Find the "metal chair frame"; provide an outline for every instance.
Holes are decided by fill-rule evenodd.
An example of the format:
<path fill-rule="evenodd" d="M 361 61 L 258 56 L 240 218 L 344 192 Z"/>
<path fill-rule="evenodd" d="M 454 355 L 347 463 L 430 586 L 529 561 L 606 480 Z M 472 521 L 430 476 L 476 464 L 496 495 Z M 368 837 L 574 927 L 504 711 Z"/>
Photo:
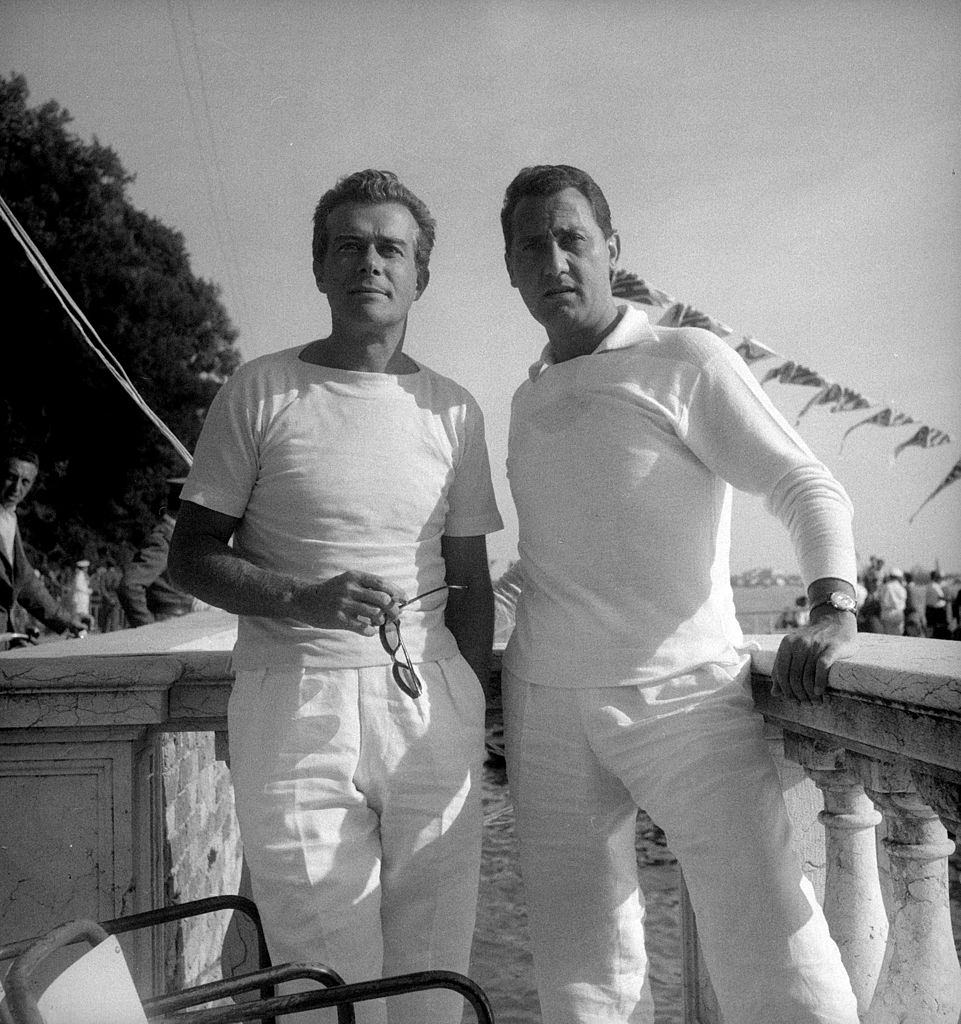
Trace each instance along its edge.
<path fill-rule="evenodd" d="M 246 898 L 229 894 L 160 908 L 99 923 L 82 919 L 68 922 L 41 936 L 0 946 L 0 961 L 14 959 L 5 980 L 6 1002 L 0 1009 L 2 1024 L 44 1024 L 30 981 L 31 973 L 58 948 L 84 941 L 94 947 L 112 934 L 118 934 L 225 909 L 240 911 L 253 921 L 257 933 L 259 969 L 229 978 L 199 985 L 177 992 L 142 1000 L 144 1012 L 150 1021 L 170 1020 L 185 1024 L 232 1024 L 252 1020 L 274 1024 L 276 1015 L 323 1007 L 336 1007 L 339 1024 L 355 1024 L 354 1003 L 433 988 L 447 988 L 459 993 L 473 1008 L 479 1024 L 494 1024 L 490 1002 L 481 987 L 464 975 L 447 971 L 426 971 L 349 984 L 335 971 L 323 964 L 271 964 L 257 906 Z M 191 1011 L 189 1007 L 234 996 L 259 989 L 260 999 Z M 275 985 L 290 980 L 310 980 L 323 987 L 277 996 Z"/>
<path fill-rule="evenodd" d="M 260 968 L 270 967 L 271 963 L 259 911 L 254 902 L 246 897 L 232 894 L 225 894 L 172 905 L 98 922 L 99 926 L 109 934 L 119 934 L 227 909 L 239 911 L 250 919 L 256 930 L 258 951 L 258 964 Z M 43 939 L 43 934 L 0 946 L 0 962 L 17 957 Z M 73 941 L 83 941 L 82 936 Z"/>

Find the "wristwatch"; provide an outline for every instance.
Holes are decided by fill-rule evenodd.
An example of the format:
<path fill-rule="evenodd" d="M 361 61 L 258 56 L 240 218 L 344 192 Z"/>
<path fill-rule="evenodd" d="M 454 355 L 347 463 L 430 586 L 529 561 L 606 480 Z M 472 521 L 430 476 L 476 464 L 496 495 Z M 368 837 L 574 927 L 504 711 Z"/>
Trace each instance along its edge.
<path fill-rule="evenodd" d="M 810 608 L 811 613 L 818 608 L 825 605 L 829 605 L 839 611 L 846 611 L 856 614 L 857 606 L 856 600 L 848 594 L 842 591 L 835 591 L 821 600 Z"/>

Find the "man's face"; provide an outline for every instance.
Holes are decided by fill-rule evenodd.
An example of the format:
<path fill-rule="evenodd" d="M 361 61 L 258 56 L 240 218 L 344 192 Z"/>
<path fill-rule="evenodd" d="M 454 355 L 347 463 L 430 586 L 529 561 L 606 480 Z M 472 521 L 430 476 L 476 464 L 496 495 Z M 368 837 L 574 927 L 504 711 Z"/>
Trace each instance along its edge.
<path fill-rule="evenodd" d="M 8 461 L 0 487 L 0 506 L 12 510 L 24 499 L 32 487 L 37 475 L 37 466 L 31 462 L 13 458 Z"/>
<path fill-rule="evenodd" d="M 506 261 L 511 283 L 519 291 L 530 312 L 549 332 L 566 333 L 601 332 L 610 325 L 612 301 L 610 275 L 619 254 L 619 243 L 616 233 L 607 240 L 596 221 L 589 201 L 579 190 L 571 187 L 552 195 L 523 197 L 514 209 L 512 217 L 512 238 Z"/>
<path fill-rule="evenodd" d="M 387 327 L 402 323 L 427 284 L 426 271 L 419 282 L 415 258 L 418 229 L 416 220 L 406 207 L 397 203 L 377 204 L 345 204 L 335 208 L 327 218 L 328 241 L 324 259 L 314 262 L 314 272 L 318 287 L 327 297 L 334 323 Z"/>

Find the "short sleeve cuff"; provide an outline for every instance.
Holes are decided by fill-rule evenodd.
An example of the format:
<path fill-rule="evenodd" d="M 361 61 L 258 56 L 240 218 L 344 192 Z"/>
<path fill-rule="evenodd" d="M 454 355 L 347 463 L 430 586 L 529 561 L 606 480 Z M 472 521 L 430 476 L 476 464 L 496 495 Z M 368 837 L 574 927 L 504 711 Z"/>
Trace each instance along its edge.
<path fill-rule="evenodd" d="M 246 509 L 246 500 L 242 501 L 221 491 L 197 484 L 192 485 L 188 479 L 181 492 L 180 498 L 216 512 L 235 518 L 242 518 Z"/>
<path fill-rule="evenodd" d="M 494 533 L 503 529 L 503 523 L 499 513 L 495 512 L 491 514 L 468 517 L 461 517 L 453 516 L 446 519 L 444 532 L 446 536 L 461 537 L 484 535 Z"/>

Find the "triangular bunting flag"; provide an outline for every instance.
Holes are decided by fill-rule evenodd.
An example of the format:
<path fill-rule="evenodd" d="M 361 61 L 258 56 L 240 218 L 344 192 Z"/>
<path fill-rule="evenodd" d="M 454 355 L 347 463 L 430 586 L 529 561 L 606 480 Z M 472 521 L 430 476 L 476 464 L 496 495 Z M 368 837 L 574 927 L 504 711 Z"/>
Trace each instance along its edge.
<path fill-rule="evenodd" d="M 622 269 L 618 269 L 615 273 L 612 283 L 612 291 L 615 297 L 629 299 L 645 305 L 660 306 L 669 305 L 675 301 L 673 297 L 662 291 L 649 285 L 635 275 Z"/>
<path fill-rule="evenodd" d="M 852 411 L 870 407 L 873 403 L 862 395 L 844 386 L 841 396 L 832 407 L 830 411 L 834 413 Z"/>
<path fill-rule="evenodd" d="M 760 382 L 762 386 L 771 380 L 778 379 L 783 371 L 789 368 L 793 368 L 795 364 L 791 361 L 787 361 L 776 368 L 769 369 Z"/>
<path fill-rule="evenodd" d="M 797 415 L 796 425 L 812 406 L 830 404 L 838 400 L 842 394 L 842 389 L 840 385 L 836 383 L 829 383 L 824 386 L 815 396 L 810 399 Z"/>
<path fill-rule="evenodd" d="M 945 488 L 961 479 L 961 460 L 960 458 L 944 479 L 909 518 L 909 522 L 913 522 L 914 519 L 924 506 Z"/>
<path fill-rule="evenodd" d="M 769 370 L 758 380 L 762 386 L 770 381 L 818 388 L 817 394 L 806 403 L 797 415 L 796 424 L 816 405 L 829 406 L 831 413 L 853 412 L 878 405 L 875 401 L 846 386 L 828 381 L 817 372 L 791 360 L 746 334 L 737 343 L 729 336 L 733 333 L 731 328 L 644 281 L 636 275 L 623 269 L 617 269 L 612 277 L 612 291 L 614 296 L 637 304 L 661 308 L 661 314 L 656 320 L 653 314 L 651 321 L 661 326 L 679 327 L 693 326 L 705 329 L 725 339 L 748 365 L 772 357 L 782 360 L 779 365 Z M 857 428 L 870 424 L 886 427 L 910 425 L 916 422 L 912 417 L 886 406 L 867 418 L 859 421 L 845 431 L 840 446 L 842 451 L 848 435 Z M 920 426 L 912 437 L 895 447 L 891 462 L 907 447 L 932 448 L 949 442 L 951 438 L 944 432 L 928 426 Z M 961 462 L 927 500 L 961 476 Z"/>
<path fill-rule="evenodd" d="M 691 326 L 700 327 L 709 331 L 722 338 L 727 337 L 733 333 L 733 329 L 721 322 L 689 306 L 683 322 L 683 326 Z"/>
<path fill-rule="evenodd" d="M 842 438 L 842 448 L 845 439 L 855 429 L 861 426 L 871 424 L 884 427 L 904 425 L 910 424 L 915 422 L 912 418 L 900 412 L 896 413 L 891 407 L 886 407 L 870 417 L 855 424 L 846 431 Z"/>
<path fill-rule="evenodd" d="M 735 350 L 748 364 L 777 355 L 774 351 L 761 343 L 751 336 L 745 335 L 741 342 L 734 346 Z"/>
<path fill-rule="evenodd" d="M 673 327 L 681 327 L 683 316 L 687 308 L 683 303 L 677 302 L 671 304 L 657 320 L 658 326 Z"/>
<path fill-rule="evenodd" d="M 813 370 L 789 360 L 780 366 L 769 371 L 761 381 L 762 385 L 770 380 L 775 379 L 784 384 L 792 384 L 817 387 L 823 386 L 827 381 Z"/>
<path fill-rule="evenodd" d="M 708 330 L 720 337 L 725 337 L 733 333 L 731 328 L 695 309 L 683 303 L 677 302 L 671 304 L 657 322 L 659 326 L 676 327 L 697 327 Z"/>
<path fill-rule="evenodd" d="M 904 449 L 913 446 L 924 448 L 930 448 L 939 446 L 950 442 L 950 436 L 942 431 L 925 425 L 920 427 L 913 436 L 895 447 L 894 452 L 895 459 Z"/>

